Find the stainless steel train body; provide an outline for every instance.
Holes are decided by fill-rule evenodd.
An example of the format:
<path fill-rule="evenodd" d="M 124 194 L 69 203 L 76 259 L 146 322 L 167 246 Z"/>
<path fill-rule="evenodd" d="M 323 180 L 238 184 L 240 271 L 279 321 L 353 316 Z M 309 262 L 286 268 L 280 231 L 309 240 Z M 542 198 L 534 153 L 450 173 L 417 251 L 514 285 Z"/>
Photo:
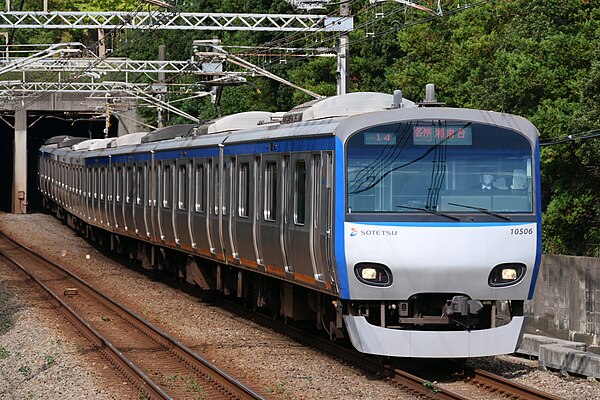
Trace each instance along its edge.
<path fill-rule="evenodd" d="M 417 106 L 405 100 L 404 107 L 390 108 L 392 95 L 357 93 L 326 99 L 292 111 L 273 122 L 269 113 L 247 113 L 225 118 L 204 127 L 184 127 L 174 138 L 161 140 L 161 131 L 140 138 L 87 141 L 72 146 L 51 142 L 40 149 L 40 187 L 49 203 L 90 231 L 107 231 L 112 239 L 132 238 L 140 246 L 161 252 L 176 250 L 189 260 L 177 269 L 182 277 L 205 288 L 229 291 L 260 305 L 274 304 L 277 312 L 294 319 L 312 318 L 333 337 L 347 333 L 354 346 L 364 353 L 404 357 L 470 357 L 514 352 L 523 332 L 523 301 L 532 297 L 541 256 L 540 190 L 538 132 L 532 124 L 517 116 L 477 110 Z"/>

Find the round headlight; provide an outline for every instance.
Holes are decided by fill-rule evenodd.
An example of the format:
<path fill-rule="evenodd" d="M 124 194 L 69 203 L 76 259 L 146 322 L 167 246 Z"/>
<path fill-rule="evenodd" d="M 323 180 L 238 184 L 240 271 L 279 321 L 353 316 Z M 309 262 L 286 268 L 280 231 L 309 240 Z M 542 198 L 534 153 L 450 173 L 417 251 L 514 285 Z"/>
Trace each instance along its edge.
<path fill-rule="evenodd" d="M 505 264 L 500 264 L 494 267 L 490 273 L 488 282 L 490 286 L 495 287 L 500 287 L 513 285 L 521 281 L 524 276 L 526 271 L 526 267 L 524 264 L 516 263 L 507 263 Z"/>
<path fill-rule="evenodd" d="M 357 263 L 354 268 L 355 274 L 359 281 L 366 284 L 376 286 L 390 286 L 392 283 L 392 275 L 390 269 L 386 266 L 382 264 L 372 263 Z"/>

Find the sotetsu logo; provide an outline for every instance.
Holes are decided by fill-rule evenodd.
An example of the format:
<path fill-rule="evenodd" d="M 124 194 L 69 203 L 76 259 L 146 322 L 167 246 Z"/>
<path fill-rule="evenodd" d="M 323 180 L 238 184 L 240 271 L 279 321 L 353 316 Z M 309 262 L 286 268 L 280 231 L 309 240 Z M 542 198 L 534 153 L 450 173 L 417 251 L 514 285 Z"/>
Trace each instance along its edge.
<path fill-rule="evenodd" d="M 399 233 L 395 230 L 381 229 L 362 229 L 360 230 L 356 228 L 351 228 L 350 237 L 353 237 L 358 235 L 363 236 L 395 236 Z"/>

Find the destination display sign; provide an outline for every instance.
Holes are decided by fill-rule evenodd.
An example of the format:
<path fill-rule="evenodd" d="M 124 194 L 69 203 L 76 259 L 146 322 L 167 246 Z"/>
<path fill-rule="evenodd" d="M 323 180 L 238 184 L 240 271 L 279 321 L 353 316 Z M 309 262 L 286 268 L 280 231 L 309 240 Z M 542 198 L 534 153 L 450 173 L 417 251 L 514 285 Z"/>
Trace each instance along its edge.
<path fill-rule="evenodd" d="M 414 145 L 435 145 L 439 144 L 452 145 L 472 145 L 472 131 L 470 126 L 418 126 L 413 128 L 413 132 L 412 136 Z"/>

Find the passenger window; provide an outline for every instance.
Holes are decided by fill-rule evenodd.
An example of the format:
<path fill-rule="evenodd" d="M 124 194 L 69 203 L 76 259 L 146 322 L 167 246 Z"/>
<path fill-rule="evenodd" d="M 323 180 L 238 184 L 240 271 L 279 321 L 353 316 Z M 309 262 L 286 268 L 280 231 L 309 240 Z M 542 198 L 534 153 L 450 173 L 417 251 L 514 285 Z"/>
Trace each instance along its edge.
<path fill-rule="evenodd" d="M 125 181 L 126 185 L 125 194 L 125 200 L 127 204 L 131 203 L 133 195 L 132 193 L 133 187 L 132 179 L 133 179 L 132 167 L 128 167 L 126 171 L 126 176 Z"/>
<path fill-rule="evenodd" d="M 265 166 L 265 181 L 264 216 L 265 220 L 271 221 L 275 221 L 277 216 L 276 214 L 277 206 L 277 166 L 276 162 L 267 162 Z"/>
<path fill-rule="evenodd" d="M 178 182 L 178 208 L 181 210 L 185 210 L 187 207 L 187 166 L 183 165 L 179 167 Z"/>
<path fill-rule="evenodd" d="M 304 225 L 305 221 L 305 209 L 306 187 L 306 168 L 305 161 L 301 160 L 296 162 L 295 169 L 295 175 L 294 180 L 295 184 L 294 201 L 294 220 L 295 224 L 300 225 Z"/>
<path fill-rule="evenodd" d="M 240 163 L 239 174 L 239 209 L 238 216 L 248 218 L 249 200 L 249 186 L 250 182 L 249 169 L 249 163 Z"/>
<path fill-rule="evenodd" d="M 195 176 L 195 212 L 204 212 L 205 208 L 205 173 L 203 164 L 196 165 Z"/>
<path fill-rule="evenodd" d="M 98 197 L 99 186 L 98 183 L 98 169 L 96 168 L 94 168 L 93 173 L 93 190 L 94 194 L 93 195 L 94 199 L 97 199 Z"/>
<path fill-rule="evenodd" d="M 138 167 L 137 169 L 137 173 L 135 183 L 136 191 L 135 196 L 136 194 L 136 204 L 138 205 L 142 205 L 142 184 L 144 181 L 143 169 L 142 167 Z"/>
<path fill-rule="evenodd" d="M 120 203 L 122 199 L 123 185 L 123 176 L 122 167 L 117 167 L 115 181 L 116 179 L 116 203 Z"/>
<path fill-rule="evenodd" d="M 165 165 L 163 171 L 163 182 L 162 189 L 163 187 L 162 199 L 164 208 L 170 208 L 170 199 L 169 195 L 172 187 L 171 168 L 169 165 Z"/>

